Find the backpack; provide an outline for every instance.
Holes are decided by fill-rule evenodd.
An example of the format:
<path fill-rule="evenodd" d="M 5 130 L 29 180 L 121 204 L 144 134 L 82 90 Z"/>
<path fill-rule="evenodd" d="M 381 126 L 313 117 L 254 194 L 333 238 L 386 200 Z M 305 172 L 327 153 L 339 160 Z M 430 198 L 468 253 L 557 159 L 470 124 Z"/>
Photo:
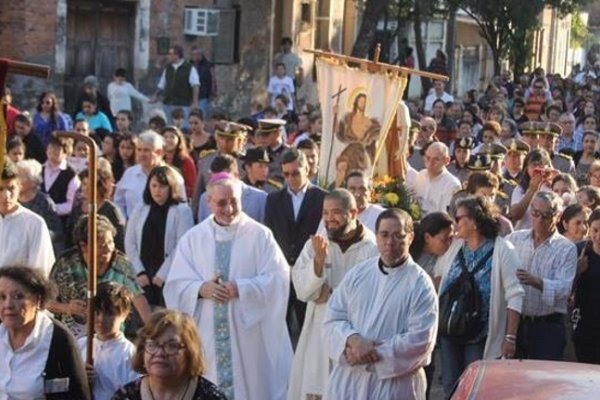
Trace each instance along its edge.
<path fill-rule="evenodd" d="M 493 253 L 493 248 L 481 259 L 473 271 L 469 272 L 466 265 L 463 249 L 461 248 L 458 254 L 460 266 L 462 270 L 461 274 L 440 297 L 439 316 L 440 314 L 439 331 L 442 336 L 451 338 L 461 341 L 468 341 L 474 338 L 482 330 L 482 323 L 481 314 L 486 311 L 482 309 L 482 301 L 478 286 L 473 276 L 482 268 L 483 268 Z"/>

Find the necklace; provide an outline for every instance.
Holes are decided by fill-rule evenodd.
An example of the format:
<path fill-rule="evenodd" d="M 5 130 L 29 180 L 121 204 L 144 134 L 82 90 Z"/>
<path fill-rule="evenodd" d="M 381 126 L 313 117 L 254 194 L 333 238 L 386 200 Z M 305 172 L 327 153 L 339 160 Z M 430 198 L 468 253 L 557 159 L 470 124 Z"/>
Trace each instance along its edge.
<path fill-rule="evenodd" d="M 179 400 L 183 400 L 185 397 L 189 388 L 191 381 L 191 379 L 188 379 L 188 382 L 183 393 L 181 397 L 179 397 Z M 152 400 L 156 400 L 151 387 L 150 380 L 148 380 L 148 389 L 151 396 Z"/>

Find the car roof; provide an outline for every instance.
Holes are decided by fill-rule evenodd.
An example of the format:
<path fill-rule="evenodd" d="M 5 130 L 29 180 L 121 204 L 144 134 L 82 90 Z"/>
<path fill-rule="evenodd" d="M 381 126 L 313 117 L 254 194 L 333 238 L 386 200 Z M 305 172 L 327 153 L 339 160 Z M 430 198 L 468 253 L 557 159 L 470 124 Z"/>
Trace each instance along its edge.
<path fill-rule="evenodd" d="M 526 399 L 531 400 L 586 400 L 600 397 L 600 366 L 580 363 L 531 360 L 484 360 L 471 363 L 461 377 L 451 400 L 470 400 L 483 399 L 506 400 Z"/>

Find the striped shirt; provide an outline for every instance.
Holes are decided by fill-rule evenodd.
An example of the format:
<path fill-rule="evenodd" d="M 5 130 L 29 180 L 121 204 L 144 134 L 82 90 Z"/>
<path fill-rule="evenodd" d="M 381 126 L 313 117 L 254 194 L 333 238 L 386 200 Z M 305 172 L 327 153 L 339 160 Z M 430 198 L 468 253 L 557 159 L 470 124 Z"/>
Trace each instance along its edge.
<path fill-rule="evenodd" d="M 534 244 L 532 229 L 515 231 L 506 238 L 514 245 L 521 262 L 521 268 L 527 270 L 530 274 L 543 279 L 543 290 L 541 291 L 529 285 L 523 285 L 525 290 L 525 297 L 523 302 L 522 315 L 527 316 L 542 316 L 554 313 L 567 314 L 567 304 L 576 270 L 577 260 L 576 246 L 563 236 L 555 232 L 535 249 Z"/>

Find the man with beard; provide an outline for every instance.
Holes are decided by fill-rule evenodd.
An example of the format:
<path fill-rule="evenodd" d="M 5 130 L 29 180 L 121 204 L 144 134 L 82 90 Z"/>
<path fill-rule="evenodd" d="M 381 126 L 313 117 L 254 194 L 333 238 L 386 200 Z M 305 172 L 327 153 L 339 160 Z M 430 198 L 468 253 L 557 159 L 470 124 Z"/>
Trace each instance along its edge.
<path fill-rule="evenodd" d="M 321 333 L 326 304 L 331 292 L 342 280 L 346 272 L 362 261 L 377 256 L 377 250 L 374 234 L 363 226 L 357 219 L 358 210 L 354 196 L 347 189 L 336 189 L 325 196 L 323 206 L 323 219 L 327 233 L 327 237 L 317 234 L 311 237 L 306 243 L 292 271 L 292 277 L 298 298 L 308 303 L 304 325 L 302 329 L 292 367 L 292 372 L 288 396 L 288 400 L 303 399 L 322 399 L 329 374 L 329 362 Z"/>

